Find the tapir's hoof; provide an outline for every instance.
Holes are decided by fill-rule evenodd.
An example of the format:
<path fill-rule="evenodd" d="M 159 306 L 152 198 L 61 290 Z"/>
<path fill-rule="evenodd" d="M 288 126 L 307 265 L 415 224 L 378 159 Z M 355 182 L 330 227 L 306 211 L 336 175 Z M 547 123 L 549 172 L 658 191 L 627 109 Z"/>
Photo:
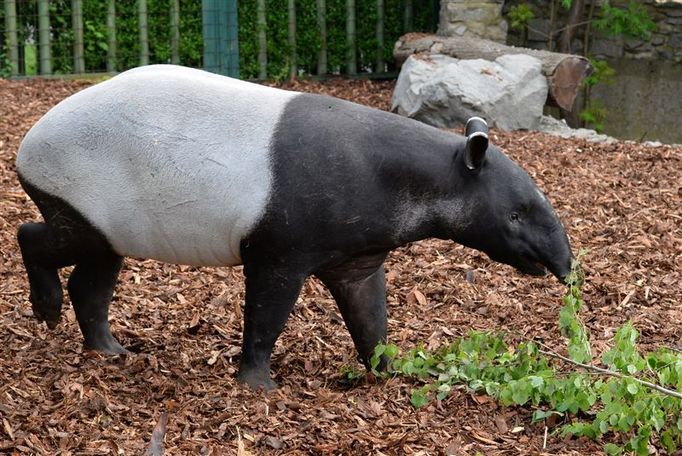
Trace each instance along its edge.
<path fill-rule="evenodd" d="M 59 318 L 58 318 L 54 320 L 50 320 L 46 319 L 45 322 L 47 326 L 50 330 L 54 330 L 58 325 L 59 321 Z"/>
<path fill-rule="evenodd" d="M 34 317 L 40 322 L 45 321 L 49 329 L 54 329 L 58 324 L 60 320 L 61 309 L 57 309 L 57 312 L 51 311 L 46 311 L 41 308 L 36 306 L 32 306 L 33 312 Z"/>
<path fill-rule="evenodd" d="M 33 312 L 34 317 L 40 322 L 45 322 L 48 328 L 52 330 L 56 328 L 60 320 L 60 316 L 58 315 L 56 316 L 48 315 L 34 309 Z"/>
<path fill-rule="evenodd" d="M 236 379 L 241 383 L 246 385 L 255 390 L 262 389 L 266 391 L 270 391 L 278 388 L 277 383 L 270 379 L 269 372 L 266 372 L 264 376 L 262 372 L 254 370 L 247 371 L 240 371 Z"/>
<path fill-rule="evenodd" d="M 118 355 L 130 353 L 122 346 L 112 337 L 111 340 L 108 340 L 96 342 L 86 342 L 84 345 L 85 349 L 95 351 L 103 354 L 110 355 Z"/>

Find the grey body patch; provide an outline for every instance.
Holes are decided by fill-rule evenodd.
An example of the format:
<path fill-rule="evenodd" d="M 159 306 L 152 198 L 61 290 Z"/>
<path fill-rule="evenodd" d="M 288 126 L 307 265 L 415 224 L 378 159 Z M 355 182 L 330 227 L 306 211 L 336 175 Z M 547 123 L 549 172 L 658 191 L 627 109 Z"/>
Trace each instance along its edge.
<path fill-rule="evenodd" d="M 154 259 L 174 263 L 198 265 L 232 265 L 241 263 L 239 244 L 261 218 L 270 195 L 273 181 L 270 150 L 272 136 L 284 107 L 297 93 L 273 89 L 187 68 L 159 65 L 131 70 L 69 97 L 46 114 L 30 131 L 22 143 L 17 158 L 17 169 L 22 178 L 36 187 L 69 203 L 102 233 L 119 255 Z"/>

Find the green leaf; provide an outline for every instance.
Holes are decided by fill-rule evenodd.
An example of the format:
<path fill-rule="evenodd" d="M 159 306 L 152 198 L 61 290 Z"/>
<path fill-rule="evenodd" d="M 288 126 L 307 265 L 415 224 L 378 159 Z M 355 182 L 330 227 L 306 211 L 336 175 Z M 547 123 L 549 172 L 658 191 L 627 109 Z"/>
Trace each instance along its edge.
<path fill-rule="evenodd" d="M 612 443 L 607 443 L 604 447 L 604 451 L 607 455 L 612 456 L 619 455 L 623 453 L 623 449 L 617 445 L 616 445 Z"/>
<path fill-rule="evenodd" d="M 604 433 L 608 432 L 609 427 L 609 423 L 607 421 L 601 420 L 599 421 L 598 422 L 598 428 L 601 434 L 606 434 Z"/>
<path fill-rule="evenodd" d="M 524 380 L 520 380 L 510 384 L 512 392 L 512 399 L 516 405 L 524 405 L 530 398 L 530 383 Z"/>
<path fill-rule="evenodd" d="M 661 433 L 660 439 L 662 444 L 665 449 L 669 454 L 673 454 L 677 450 L 677 446 L 674 438 L 672 429 L 668 429 Z"/>
<path fill-rule="evenodd" d="M 532 421 L 539 421 L 547 418 L 553 415 L 555 415 L 562 416 L 563 414 L 559 412 L 552 410 L 546 410 L 548 411 L 540 410 L 535 410 L 532 416 Z"/>
<path fill-rule="evenodd" d="M 397 356 L 399 352 L 399 348 L 396 345 L 392 344 L 388 344 L 387 346 L 386 344 L 384 351 L 384 355 L 388 357 L 389 359 L 393 359 Z"/>
<path fill-rule="evenodd" d="M 535 388 L 539 388 L 543 386 L 545 382 L 543 378 L 538 376 L 532 376 L 532 375 L 528 377 L 528 379 L 532 387 Z"/>
<path fill-rule="evenodd" d="M 411 404 L 417 409 L 422 407 L 428 404 L 429 400 L 427 395 L 420 389 L 413 391 L 411 395 Z"/>
<path fill-rule="evenodd" d="M 377 368 L 381 361 L 381 357 L 384 353 L 386 346 L 380 343 L 375 346 L 373 355 L 370 360 L 370 366 L 373 372 L 376 368 Z"/>
<path fill-rule="evenodd" d="M 437 389 L 437 396 L 438 400 L 443 400 L 450 393 L 451 387 L 449 384 L 441 384 Z"/>
<path fill-rule="evenodd" d="M 635 395 L 639 390 L 639 389 L 636 383 L 629 383 L 627 386 L 627 390 L 630 394 Z"/>

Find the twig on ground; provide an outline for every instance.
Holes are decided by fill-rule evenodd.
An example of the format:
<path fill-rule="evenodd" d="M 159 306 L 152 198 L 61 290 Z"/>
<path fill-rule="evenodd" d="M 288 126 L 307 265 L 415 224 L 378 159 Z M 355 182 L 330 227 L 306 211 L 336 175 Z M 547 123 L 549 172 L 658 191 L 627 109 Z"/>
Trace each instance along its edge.
<path fill-rule="evenodd" d="M 585 369 L 600 373 L 606 375 L 624 379 L 630 379 L 638 383 L 665 394 L 682 400 L 682 393 L 662 387 L 662 386 L 634 377 L 622 374 L 619 372 L 613 371 L 588 364 L 581 363 L 561 355 L 552 351 L 545 345 L 539 342 L 535 342 L 548 350 L 539 350 L 539 352 L 545 355 L 556 358 L 569 363 L 576 365 Z"/>
<path fill-rule="evenodd" d="M 672 346 L 664 346 L 665 349 L 678 353 L 682 354 L 682 347 Z"/>
<path fill-rule="evenodd" d="M 162 456 L 164 453 L 164 440 L 167 428 L 168 413 L 164 411 L 161 414 L 160 418 L 153 431 L 151 441 L 149 446 L 146 452 L 146 456 Z"/>

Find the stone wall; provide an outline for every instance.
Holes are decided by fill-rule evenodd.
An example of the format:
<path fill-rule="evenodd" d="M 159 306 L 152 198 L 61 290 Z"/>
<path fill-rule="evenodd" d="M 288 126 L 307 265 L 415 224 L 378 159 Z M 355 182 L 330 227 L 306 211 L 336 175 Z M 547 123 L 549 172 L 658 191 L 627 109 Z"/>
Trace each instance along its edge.
<path fill-rule="evenodd" d="M 502 17 L 502 7 L 505 0 L 441 0 L 440 22 L 438 31 L 440 35 L 484 38 L 505 44 L 507 37 L 507 23 Z"/>
<path fill-rule="evenodd" d="M 620 58 L 608 62 L 616 70 L 616 78 L 612 84 L 597 84 L 592 90 L 592 99 L 598 99 L 607 111 L 607 117 L 604 123 L 604 132 L 618 138 L 637 140 L 656 140 L 661 142 L 682 144 L 682 129 L 679 124 L 682 117 L 682 101 L 680 97 L 682 90 L 682 65 L 668 60 L 638 59 Z"/>
<path fill-rule="evenodd" d="M 658 59 L 676 62 L 682 62 L 682 3 L 674 1 L 650 0 L 641 0 L 648 10 L 657 27 L 649 41 L 609 37 L 597 33 L 590 38 L 589 53 L 592 57 L 603 59 L 631 58 L 636 59 Z M 536 16 L 529 25 L 526 47 L 548 50 L 549 35 L 552 28 L 550 18 L 550 0 L 513 0 L 505 4 L 503 14 L 506 14 L 511 6 L 527 2 Z M 571 45 L 571 53 L 582 54 L 584 45 L 584 25 L 578 29 L 578 33 Z M 510 29 L 508 35 L 508 44 L 523 45 L 523 32 L 516 30 Z M 567 12 L 563 7 L 558 7 L 557 19 L 553 29 L 558 30 L 566 26 Z M 628 3 L 624 0 L 617 0 L 610 2 L 615 6 Z M 590 1 L 586 0 L 586 10 L 589 9 Z M 558 34 L 554 35 L 554 43 L 558 38 Z M 601 0 L 595 0 L 599 6 Z"/>

